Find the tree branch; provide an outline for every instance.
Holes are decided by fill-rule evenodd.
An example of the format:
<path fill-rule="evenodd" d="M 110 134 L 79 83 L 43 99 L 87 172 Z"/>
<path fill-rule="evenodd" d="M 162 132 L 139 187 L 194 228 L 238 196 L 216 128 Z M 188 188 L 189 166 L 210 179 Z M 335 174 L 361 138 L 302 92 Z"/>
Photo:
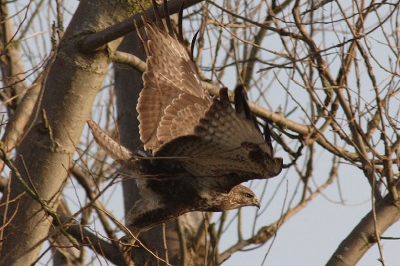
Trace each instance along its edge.
<path fill-rule="evenodd" d="M 99 32 L 93 34 L 85 38 L 82 42 L 80 49 L 83 53 L 90 53 L 95 51 L 110 42 L 124 36 L 130 32 L 136 30 L 134 23 L 135 20 L 138 27 L 139 28 L 143 27 L 143 22 L 142 20 L 143 12 L 135 15 L 117 24 L 111 26 Z M 177 13 L 182 5 L 182 1 L 173 0 L 168 3 L 169 14 L 173 14 Z M 204 0 L 186 0 L 184 2 L 184 8 L 187 8 L 200 2 Z M 155 18 L 153 7 L 152 7 L 145 11 L 144 11 L 150 18 L 154 20 Z M 165 15 L 163 10 L 164 4 L 157 6 L 158 10 L 162 17 L 166 16 Z"/>
<path fill-rule="evenodd" d="M 327 263 L 326 266 L 342 266 L 355 265 L 368 250 L 376 243 L 377 239 L 375 232 L 375 230 L 379 232 L 380 236 L 392 225 L 400 219 L 400 202 L 396 201 L 394 202 L 391 194 L 387 194 L 376 206 L 376 222 L 375 224 L 373 211 L 370 211 L 353 230 L 342 242 Z M 396 189 L 400 189 L 399 184 Z"/>

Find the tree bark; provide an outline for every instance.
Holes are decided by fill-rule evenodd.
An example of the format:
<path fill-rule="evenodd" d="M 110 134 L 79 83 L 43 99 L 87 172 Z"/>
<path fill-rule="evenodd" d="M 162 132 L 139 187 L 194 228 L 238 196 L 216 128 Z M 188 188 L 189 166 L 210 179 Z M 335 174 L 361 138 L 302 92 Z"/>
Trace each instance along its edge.
<path fill-rule="evenodd" d="M 15 30 L 12 22 L 8 15 L 7 1 L 2 0 L 0 7 L 0 19 L 3 23 L 0 23 L 0 47 L 2 47 L 2 55 L 0 58 L 0 67 L 2 75 L 2 82 L 5 90 L 1 97 L 4 102 L 9 101 L 12 97 L 16 97 L 8 103 L 8 113 L 11 118 L 22 97 L 22 92 L 26 89 L 25 74 L 25 69 L 23 64 L 21 52 L 19 45 L 17 45 L 14 39 L 15 37 Z"/>
<path fill-rule="evenodd" d="M 327 263 L 326 266 L 351 266 L 356 264 L 369 249 L 371 247 L 377 242 L 376 232 L 378 231 L 379 237 L 392 225 L 400 219 L 400 202 L 394 202 L 390 193 L 376 204 L 376 225 L 374 220 L 374 216 L 372 211 L 367 214 L 353 230 L 342 242 Z"/>
<path fill-rule="evenodd" d="M 114 41 L 90 54 L 82 54 L 79 49 L 82 41 L 86 35 L 119 22 L 132 15 L 136 10 L 131 5 L 132 1 L 81 1 L 77 9 L 54 57 L 43 89 L 43 93 L 37 104 L 38 113 L 32 114 L 37 117 L 30 130 L 18 149 L 15 165 L 23 178 L 33 192 L 49 206 L 52 210 L 56 210 L 61 192 L 67 180 L 69 168 L 72 164 L 72 159 L 86 120 L 91 110 L 91 106 L 107 72 L 109 63 L 108 57 L 108 50 L 114 51 L 121 40 Z M 13 174 L 10 180 L 10 185 L 2 199 L 1 220 L 4 226 L 1 265 L 30 265 L 37 259 L 42 244 L 47 238 L 52 219 L 39 203 L 25 193 L 25 189 Z M 40 115 L 43 109 L 45 116 Z"/>

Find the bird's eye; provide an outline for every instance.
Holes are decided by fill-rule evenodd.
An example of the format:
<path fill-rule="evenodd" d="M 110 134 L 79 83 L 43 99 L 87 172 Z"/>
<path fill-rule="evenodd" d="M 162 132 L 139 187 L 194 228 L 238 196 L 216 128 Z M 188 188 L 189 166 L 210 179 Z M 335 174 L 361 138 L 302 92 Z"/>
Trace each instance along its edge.
<path fill-rule="evenodd" d="M 248 198 L 254 198 L 252 197 L 254 196 L 249 193 L 247 193 L 243 194 Z"/>

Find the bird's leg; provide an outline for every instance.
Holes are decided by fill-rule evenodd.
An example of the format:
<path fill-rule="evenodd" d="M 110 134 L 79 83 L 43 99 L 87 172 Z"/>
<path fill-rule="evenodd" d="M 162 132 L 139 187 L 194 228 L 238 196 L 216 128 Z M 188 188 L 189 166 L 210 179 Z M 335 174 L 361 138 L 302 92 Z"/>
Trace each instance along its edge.
<path fill-rule="evenodd" d="M 122 253 L 125 260 L 130 260 L 132 251 L 132 249 L 135 245 L 136 241 L 138 241 L 138 237 L 141 231 L 142 230 L 137 229 L 133 229 L 135 230 L 130 231 L 130 234 L 126 235 L 119 239 L 120 245 L 120 250 Z"/>

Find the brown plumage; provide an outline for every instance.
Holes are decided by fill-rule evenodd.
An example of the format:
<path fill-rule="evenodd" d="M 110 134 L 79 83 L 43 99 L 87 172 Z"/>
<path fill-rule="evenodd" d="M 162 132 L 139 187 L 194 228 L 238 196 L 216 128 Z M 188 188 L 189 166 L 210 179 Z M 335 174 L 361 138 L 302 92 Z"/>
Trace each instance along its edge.
<path fill-rule="evenodd" d="M 209 94 L 202 86 L 197 70 L 188 53 L 169 26 L 168 31 L 157 15 L 157 21 L 153 22 L 145 15 L 143 20 L 148 40 L 145 44 L 148 55 L 147 70 L 143 75 L 144 87 L 140 95 L 137 108 L 138 112 L 140 137 L 144 144 L 144 150 L 152 155 L 134 154 L 111 139 L 90 119 L 88 123 L 97 142 L 110 156 L 119 161 L 127 168 L 140 176 L 137 182 L 142 198 L 134 205 L 127 218 L 127 225 L 136 232 L 147 229 L 191 211 L 224 211 L 246 206 L 261 206 L 252 190 L 239 184 L 252 179 L 265 179 L 278 175 L 282 168 L 282 158 L 274 158 L 268 126 L 265 127 L 265 139 L 262 134 L 247 104 L 244 87 L 239 84 L 235 90 L 235 109 L 230 105 L 227 88 L 220 89 L 219 96 L 211 99 Z"/>

